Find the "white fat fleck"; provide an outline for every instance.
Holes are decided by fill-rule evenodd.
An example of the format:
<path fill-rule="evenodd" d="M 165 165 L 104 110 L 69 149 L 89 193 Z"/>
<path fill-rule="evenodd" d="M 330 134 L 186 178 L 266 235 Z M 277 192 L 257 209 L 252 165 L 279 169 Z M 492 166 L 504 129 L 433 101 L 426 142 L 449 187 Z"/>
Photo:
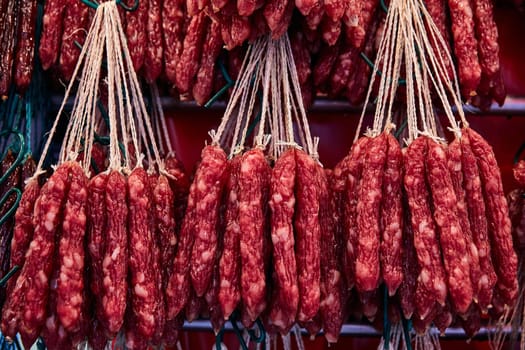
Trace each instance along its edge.
<path fill-rule="evenodd" d="M 427 269 L 422 269 L 419 276 L 419 280 L 424 284 L 428 283 L 428 282 L 430 279 L 430 277 Z"/>
<path fill-rule="evenodd" d="M 209 251 L 205 251 L 201 254 L 201 258 L 203 262 L 206 262 L 211 260 L 213 256 L 213 254 Z"/>
<path fill-rule="evenodd" d="M 485 274 L 480 277 L 478 285 L 481 287 L 487 287 L 489 284 L 489 279 L 487 274 Z"/>
<path fill-rule="evenodd" d="M 281 194 L 279 193 L 275 193 L 272 197 L 273 202 L 277 204 L 281 202 L 283 199 Z"/>
<path fill-rule="evenodd" d="M 136 295 L 142 298 L 146 298 L 148 295 L 148 293 L 146 289 L 140 284 L 136 284 L 134 287 L 134 291 Z"/>
<path fill-rule="evenodd" d="M 486 248 L 482 248 L 478 250 L 478 255 L 481 259 L 482 258 L 486 257 L 487 253 L 487 252 Z"/>
<path fill-rule="evenodd" d="M 423 220 L 419 223 L 419 227 L 418 228 L 420 232 L 424 232 L 427 229 L 428 225 L 427 221 Z"/>
<path fill-rule="evenodd" d="M 276 238 L 275 243 L 280 242 L 282 242 L 288 239 L 289 235 L 289 230 L 288 226 L 281 226 L 283 227 L 279 227 L 276 231 L 275 229 L 275 234 Z"/>
<path fill-rule="evenodd" d="M 112 283 L 111 278 L 108 277 L 110 276 L 105 276 L 103 280 L 103 283 L 104 287 L 108 288 Z"/>
<path fill-rule="evenodd" d="M 69 255 L 68 257 L 67 255 L 63 257 L 63 266 L 67 268 L 71 268 L 73 265 L 73 260 Z"/>
<path fill-rule="evenodd" d="M 335 285 L 340 279 L 341 275 L 339 271 L 333 269 L 331 279 L 331 283 Z"/>
<path fill-rule="evenodd" d="M 63 284 L 67 284 L 69 280 L 69 279 L 66 273 L 60 272 L 59 277 L 59 281 Z"/>
<path fill-rule="evenodd" d="M 107 269 L 107 268 L 112 262 L 110 257 L 108 256 L 106 256 L 103 260 L 103 269 Z"/>
<path fill-rule="evenodd" d="M 438 292 L 438 296 L 440 296 L 441 300 L 444 301 L 446 297 L 447 291 L 446 285 L 442 279 L 436 279 L 434 282 L 434 287 L 437 292 Z"/>
<path fill-rule="evenodd" d="M 229 288 L 231 284 L 228 280 L 224 279 L 221 279 L 220 286 L 222 288 Z"/>
<path fill-rule="evenodd" d="M 145 281 L 145 276 L 143 272 L 138 272 L 136 277 L 136 281 L 138 285 L 139 284 Z"/>
<path fill-rule="evenodd" d="M 113 251 L 111 255 L 111 259 L 114 261 L 116 260 L 120 252 L 120 247 L 117 246 Z"/>
<path fill-rule="evenodd" d="M 74 252 L 73 254 L 73 258 L 75 265 L 78 269 L 82 269 L 84 265 L 84 260 L 83 258 L 78 252 Z"/>
<path fill-rule="evenodd" d="M 200 191 L 205 191 L 207 187 L 206 182 L 204 180 L 200 179 L 197 184 L 197 189 Z"/>

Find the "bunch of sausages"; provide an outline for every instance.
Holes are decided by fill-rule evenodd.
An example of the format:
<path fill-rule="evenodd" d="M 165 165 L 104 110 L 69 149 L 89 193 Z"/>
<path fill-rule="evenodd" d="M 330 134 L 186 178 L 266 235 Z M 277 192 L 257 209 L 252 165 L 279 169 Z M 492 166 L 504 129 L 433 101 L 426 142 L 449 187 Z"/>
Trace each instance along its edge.
<path fill-rule="evenodd" d="M 175 346 L 178 331 L 182 325 L 182 318 L 166 321 L 167 306 L 164 292 L 169 278 L 180 227 L 186 204 L 189 181 L 176 158 L 168 157 L 166 161 L 166 175 L 159 175 L 139 167 L 127 174 L 117 171 L 105 171 L 88 178 L 78 162 L 68 162 L 60 164 L 41 188 L 38 177 L 32 177 L 26 186 L 17 212 L 11 248 L 11 267 L 17 265 L 22 269 L 10 279 L 7 289 L 8 296 L 2 312 L 1 328 L 4 335 L 13 338 L 18 331 L 25 345 L 30 347 L 40 335 L 49 349 L 69 349 L 86 340 L 96 349 L 103 349 L 108 341 L 122 331 L 126 336 L 126 343 L 130 348 L 143 349 L 149 344 Z M 98 169 L 104 170 L 104 153 L 99 152 L 92 157 Z"/>
<path fill-rule="evenodd" d="M 22 93 L 28 88 L 32 76 L 36 33 L 35 29 L 37 14 L 37 0 L 2 0 L 0 3 L 0 30 L 2 34 L 0 41 L 0 97 L 4 98 L 8 95 L 12 82 L 16 87 L 17 92 Z"/>
<path fill-rule="evenodd" d="M 491 148 L 483 138 L 470 128 L 464 128 L 461 136 L 446 146 L 427 136 L 420 136 L 402 151 L 394 137 L 386 132 L 372 139 L 364 137 L 358 140 L 348 155 L 334 170 L 337 186 L 333 191 L 341 200 L 338 222 L 346 248 L 342 254 L 342 266 L 348 288 L 354 287 L 363 304 L 373 304 L 362 311 L 370 320 L 377 312 L 379 285 L 383 281 L 392 305 L 399 305 L 405 319 L 412 319 L 414 327 L 418 333 L 424 333 L 432 323 L 443 332 L 456 318 L 470 337 L 480 328 L 482 318 L 497 317 L 503 312 L 505 305 L 512 306 L 517 296 L 517 257 L 512 245 L 511 229 L 507 204 L 503 191 L 500 174 Z"/>
<path fill-rule="evenodd" d="M 134 67 L 150 83 L 159 79 L 176 88 L 172 91 L 183 99 L 193 99 L 202 105 L 225 84 L 225 78 L 216 63 L 219 59 L 223 61 L 230 76 L 236 78 L 243 60 L 246 43 L 267 34 L 277 37 L 289 32 L 305 105 L 310 105 L 317 94 L 346 98 L 354 105 L 360 105 L 364 100 L 372 68 L 360 55 L 365 54 L 372 62 L 384 28 L 384 12 L 378 1 L 306 0 L 233 1 L 223 0 L 206 1 L 188 0 L 140 0 L 135 11 L 121 11 L 121 17 Z M 450 45 L 456 63 L 463 99 L 483 109 L 489 108 L 493 100 L 502 105 L 507 94 L 501 78 L 497 29 L 493 16 L 492 0 L 423 0 L 444 41 Z M 42 38 L 39 51 L 44 70 L 54 66 L 65 81 L 70 79 L 80 52 L 75 42 L 82 44 L 93 12 L 78 0 L 46 0 Z M 436 52 L 436 56 L 446 57 L 443 52 Z"/>

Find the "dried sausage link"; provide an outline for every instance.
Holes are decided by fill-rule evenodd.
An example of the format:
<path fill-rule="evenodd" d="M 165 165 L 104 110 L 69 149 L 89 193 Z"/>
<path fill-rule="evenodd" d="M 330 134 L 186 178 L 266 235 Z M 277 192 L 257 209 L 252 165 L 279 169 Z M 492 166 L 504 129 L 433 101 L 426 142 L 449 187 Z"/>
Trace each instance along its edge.
<path fill-rule="evenodd" d="M 66 0 L 50 0 L 45 2 L 43 21 L 43 26 L 39 48 L 39 56 L 43 69 L 46 70 L 53 66 L 58 59 L 63 31 L 63 25 L 62 21 L 66 6 Z"/>
<path fill-rule="evenodd" d="M 195 84 L 193 87 L 193 96 L 195 100 L 199 105 L 203 105 L 209 98 L 212 92 L 213 84 L 215 63 L 221 51 L 222 47 L 220 23 L 212 20 L 209 25 L 204 43 L 202 55 L 200 59 L 200 66 L 197 75 Z"/>
<path fill-rule="evenodd" d="M 475 36 L 474 29 L 474 16 L 470 0 L 448 0 L 449 9 L 451 20 L 455 55 L 457 60 L 459 81 L 461 85 L 461 92 L 464 98 L 468 99 L 473 96 L 480 82 L 481 74 L 481 69 L 478 56 L 478 43 Z"/>
<path fill-rule="evenodd" d="M 403 242 L 403 208 L 402 201 L 403 161 L 403 157 L 400 144 L 392 134 L 388 133 L 386 136 L 387 140 L 387 154 L 382 187 L 383 195 L 383 199 L 381 207 L 381 225 L 382 235 L 380 251 L 381 265 L 381 273 L 390 296 L 393 296 L 403 280 L 402 248 Z"/>
<path fill-rule="evenodd" d="M 361 137 L 352 147 L 350 151 L 350 158 L 346 170 L 346 182 L 343 197 L 343 208 L 342 212 L 343 218 L 343 240 L 345 247 L 345 259 L 343 267 L 345 274 L 347 289 L 353 288 L 356 277 L 356 261 L 358 241 L 357 218 L 358 214 L 357 210 L 359 189 L 365 155 L 370 139 L 366 137 Z"/>
<path fill-rule="evenodd" d="M 482 80 L 486 79 L 489 84 L 480 84 L 478 91 L 479 95 L 484 95 L 488 94 L 491 86 L 501 73 L 500 68 L 498 37 L 498 29 L 496 25 L 493 13 L 493 3 L 489 0 L 475 0 L 471 2 L 474 12 L 475 33 L 478 40 L 478 47 L 479 63 L 481 68 Z"/>
<path fill-rule="evenodd" d="M 35 46 L 37 7 L 37 0 L 27 0 L 25 1 L 21 1 L 21 22 L 19 27 L 16 53 L 14 78 L 15 84 L 19 93 L 24 93 L 29 86 L 32 77 L 34 57 Z"/>
<path fill-rule="evenodd" d="M 193 80 L 199 69 L 199 61 L 203 47 L 203 41 L 205 36 L 208 20 L 207 15 L 203 12 L 200 13 L 193 17 L 192 18 L 186 33 L 184 40 L 183 48 L 176 67 L 175 81 L 176 85 L 180 92 L 188 92 L 193 84 Z"/>
<path fill-rule="evenodd" d="M 488 143 L 477 133 L 471 129 L 466 129 L 473 153 L 475 154 L 478 163 L 486 205 L 489 228 L 489 236 L 492 248 L 492 255 L 495 269 L 498 279 L 495 287 L 501 294 L 507 305 L 512 305 L 517 295 L 518 290 L 517 277 L 517 267 L 518 263 L 516 254 L 513 248 L 510 218 L 509 220 L 508 206 L 504 195 L 500 171 L 495 158 L 494 152 Z"/>
<path fill-rule="evenodd" d="M 126 25 L 125 29 L 127 40 L 127 44 L 134 69 L 137 73 L 141 69 L 144 63 L 147 41 L 147 34 L 148 12 L 149 2 L 147 0 L 143 1 L 139 1 L 138 7 L 133 11 L 126 11 Z"/>
<path fill-rule="evenodd" d="M 162 31 L 164 50 L 163 52 L 164 68 L 167 79 L 172 83 L 176 83 L 176 67 L 183 48 L 185 13 L 185 0 L 164 0 L 162 4 Z"/>
<path fill-rule="evenodd" d="M 13 303 L 21 305 L 19 331 L 25 343 L 32 344 L 36 339 L 45 321 L 49 292 L 49 286 L 53 268 L 53 259 L 55 255 L 56 244 L 55 239 L 62 217 L 62 208 L 65 202 L 69 180 L 69 174 L 73 163 L 69 162 L 60 165 L 42 188 L 35 204 L 33 219 L 34 230 L 33 239 L 26 254 L 26 261 L 19 276 L 11 297 Z"/>
<path fill-rule="evenodd" d="M 467 249 L 467 255 L 469 260 L 470 270 L 470 277 L 473 294 L 473 300 L 478 301 L 478 282 L 480 279 L 481 273 L 479 259 L 478 250 L 473 240 L 473 236 L 468 214 L 468 209 L 466 201 L 466 192 L 463 186 L 464 182 L 462 163 L 461 141 L 456 139 L 449 144 L 447 151 L 448 166 L 457 202 L 456 208 L 460 226 L 464 237 Z"/>
<path fill-rule="evenodd" d="M 404 179 L 404 187 L 407 194 L 411 217 L 411 223 L 414 236 L 414 244 L 420 269 L 417 281 L 416 300 L 416 307 L 419 317 L 424 319 L 428 316 L 436 302 L 443 305 L 447 295 L 447 288 L 444 278 L 444 271 L 441 260 L 441 255 L 433 217 L 430 206 L 431 197 L 425 179 L 425 162 L 428 150 L 427 138 L 418 136 L 407 149 L 404 159 L 405 174 Z"/>
<path fill-rule="evenodd" d="M 270 177 L 270 168 L 261 149 L 255 148 L 245 153 L 242 157 L 239 175 L 239 218 L 241 270 L 241 298 L 252 323 L 266 307 L 265 297 L 267 289 L 265 275 L 266 270 L 264 249 L 265 245 L 266 219 Z"/>
<path fill-rule="evenodd" d="M 204 149 L 202 153 L 201 173 L 197 175 L 194 180 L 197 182 L 197 199 L 195 213 L 195 219 L 198 220 L 197 225 L 194 244 L 192 249 L 190 274 L 193 288 L 199 297 L 205 293 L 210 283 L 213 270 L 214 260 L 217 248 L 217 235 L 216 228 L 219 217 L 220 200 L 222 195 L 223 189 L 227 174 L 227 160 L 224 151 L 219 147 L 209 146 Z"/>
<path fill-rule="evenodd" d="M 128 238 L 132 236 L 128 234 L 128 209 L 126 179 L 124 175 L 117 171 L 112 171 L 108 176 L 105 193 L 105 201 L 107 222 L 106 225 L 106 243 L 104 249 L 104 256 L 102 265 L 103 273 L 103 297 L 102 301 L 103 313 L 102 323 L 107 330 L 112 334 L 116 334 L 123 325 L 125 313 L 128 287 L 126 282 L 128 273 Z"/>
<path fill-rule="evenodd" d="M 150 191 L 147 172 L 143 168 L 138 167 L 129 175 L 127 185 L 129 205 L 129 219 L 128 223 L 129 247 L 129 265 L 131 288 L 131 306 L 134 316 L 134 326 L 142 339 L 147 341 L 153 336 L 155 329 L 156 291 L 156 283 L 155 274 L 152 268 L 153 262 L 153 236 L 148 217 L 151 211 L 151 200 L 149 196 Z"/>
<path fill-rule="evenodd" d="M 296 236 L 296 255 L 298 276 L 299 296 L 300 294 L 298 314 L 297 317 L 299 321 L 304 322 L 311 320 L 318 311 L 320 299 L 320 291 L 319 287 L 320 279 L 320 236 L 319 213 L 319 198 L 318 187 L 317 166 L 313 158 L 301 150 L 296 150 L 296 203 L 294 225 Z"/>
<path fill-rule="evenodd" d="M 59 256 L 60 269 L 57 288 L 57 315 L 65 330 L 70 333 L 74 333 L 80 329 L 80 323 L 83 304 L 85 301 L 83 297 L 84 281 L 84 260 L 85 254 L 84 243 L 86 228 L 86 221 L 87 185 L 88 180 L 82 168 L 78 163 L 74 163 L 71 168 L 69 188 L 63 214 L 62 233 L 58 248 Z"/>
<path fill-rule="evenodd" d="M 105 199 L 107 178 L 108 174 L 102 173 L 90 179 L 88 184 L 87 225 L 87 241 L 88 255 L 90 263 L 90 290 L 96 302 L 96 313 L 99 318 L 102 313 L 103 267 L 103 263 L 106 240 L 104 235 L 106 228 L 106 210 Z"/>
<path fill-rule="evenodd" d="M 343 283 L 341 267 L 338 260 L 340 249 L 336 236 L 333 213 L 337 208 L 333 207 L 331 203 L 337 203 L 330 198 L 332 197 L 330 182 L 333 181 L 332 174 L 319 166 L 317 167 L 319 186 L 319 203 L 320 240 L 321 254 L 320 259 L 321 275 L 320 286 L 321 298 L 319 312 L 326 338 L 329 343 L 336 343 L 343 323 L 342 296 Z"/>
<path fill-rule="evenodd" d="M 149 0 L 148 15 L 146 27 L 147 40 L 144 58 L 144 75 L 147 82 L 152 83 L 158 78 L 162 71 L 163 57 L 163 53 L 164 49 L 162 37 L 162 0 Z"/>
<path fill-rule="evenodd" d="M 296 170 L 295 149 L 288 149 L 277 160 L 272 171 L 270 182 L 270 199 L 269 203 L 271 211 L 271 233 L 273 248 L 274 280 L 274 299 L 269 317 L 269 323 L 277 328 L 281 333 L 285 333 L 294 324 L 299 301 L 299 293 L 298 286 L 293 223 L 294 211 L 296 200 L 294 191 L 296 179 Z"/>
<path fill-rule="evenodd" d="M 11 85 L 14 64 L 15 44 L 17 40 L 17 31 L 19 19 L 20 3 L 19 1 L 8 1 L 4 19 L 2 25 L 2 38 L 0 38 L 0 51 L 1 49 L 0 58 L 0 97 L 3 98 L 9 94 L 9 89 Z"/>
<path fill-rule="evenodd" d="M 470 225 L 474 243 L 477 248 L 479 260 L 481 275 L 477 283 L 478 299 L 478 304 L 482 312 L 486 313 L 491 303 L 493 293 L 493 289 L 497 279 L 494 269 L 488 235 L 488 225 L 486 211 L 485 201 L 483 197 L 483 191 L 481 183 L 480 174 L 476 158 L 472 150 L 468 136 L 464 135 L 461 139 L 461 159 L 465 185 L 466 202 L 468 209 Z"/>
<path fill-rule="evenodd" d="M 380 247 L 380 205 L 383 197 L 382 186 L 383 180 L 382 175 L 384 171 L 387 153 L 386 133 L 383 133 L 378 136 L 369 140 L 363 162 L 362 176 L 359 185 L 359 189 L 357 205 L 357 225 L 358 237 L 356 251 L 355 271 L 356 287 L 359 292 L 370 292 L 378 287 L 380 276 L 380 263 L 379 259 Z"/>
<path fill-rule="evenodd" d="M 225 318 L 228 318 L 235 309 L 240 301 L 241 297 L 240 290 L 241 267 L 240 254 L 240 243 L 239 208 L 239 175 L 240 169 L 241 157 L 240 155 L 233 158 L 229 163 L 230 173 L 226 186 L 225 191 L 227 195 L 226 218 L 226 224 L 223 242 L 224 246 L 219 265 L 220 286 L 218 297 L 222 312 Z"/>
<path fill-rule="evenodd" d="M 445 269 L 450 300 L 456 311 L 461 314 L 466 312 L 473 299 L 472 285 L 470 278 L 470 257 L 462 228 L 457 213 L 457 199 L 448 167 L 446 152 L 443 147 L 432 139 L 427 139 L 428 145 L 428 151 L 426 159 L 427 178 L 432 196 L 432 201 L 434 212 L 434 219 L 439 232 L 439 240 Z"/>
<path fill-rule="evenodd" d="M 62 77 L 67 81 L 71 80 L 73 74 L 79 58 L 81 51 L 76 43 L 83 45 L 89 28 L 90 14 L 90 8 L 80 1 L 72 0 L 65 0 L 67 3 L 63 20 L 63 31 L 60 51 L 59 64 L 59 69 Z"/>

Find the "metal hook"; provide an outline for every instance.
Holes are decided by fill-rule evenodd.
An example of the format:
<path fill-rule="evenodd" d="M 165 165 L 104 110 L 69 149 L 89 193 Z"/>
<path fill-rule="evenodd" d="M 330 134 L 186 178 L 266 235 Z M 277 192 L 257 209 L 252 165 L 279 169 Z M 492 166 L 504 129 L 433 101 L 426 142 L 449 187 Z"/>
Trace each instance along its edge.
<path fill-rule="evenodd" d="M 380 5 L 382 9 L 385 13 L 388 13 L 388 7 L 385 3 L 384 0 L 380 0 Z"/>
<path fill-rule="evenodd" d="M 232 80 L 227 71 L 222 60 L 218 62 L 219 67 L 223 76 L 226 81 L 226 84 L 205 103 L 203 107 L 208 108 L 212 106 L 227 90 L 234 86 L 235 82 Z"/>
<path fill-rule="evenodd" d="M 376 71 L 376 74 L 381 77 L 382 75 L 382 74 L 381 70 L 377 69 L 376 69 L 375 65 L 368 57 L 365 53 L 361 52 L 360 55 L 371 68 Z M 398 81 L 398 85 L 406 85 L 406 80 L 404 79 L 399 78 Z"/>
<path fill-rule="evenodd" d="M 7 282 L 20 268 L 18 265 L 16 265 L 1 279 L 0 280 L 0 287 L 4 287 Z"/>
<path fill-rule="evenodd" d="M 410 334 L 410 331 L 412 327 L 411 321 L 406 319 L 400 306 L 399 305 L 399 309 L 401 316 L 402 325 L 405 342 L 406 348 L 408 350 L 412 350 L 412 346 Z"/>
<path fill-rule="evenodd" d="M 515 155 L 513 160 L 514 164 L 517 164 L 520 160 L 522 154 L 525 150 L 525 140 L 520 146 L 517 151 Z"/>
<path fill-rule="evenodd" d="M 20 146 L 18 152 L 17 157 L 13 163 L 5 173 L 0 178 L 0 184 L 3 184 L 6 180 L 9 175 L 15 170 L 17 166 L 21 163 L 25 156 L 25 152 L 23 152 L 25 145 L 25 141 L 23 136 L 21 133 L 13 131 L 14 130 L 5 130 L 0 133 L 0 137 L 11 134 L 13 134 L 17 136 L 19 140 L 19 144 Z"/>
<path fill-rule="evenodd" d="M 128 6 L 121 0 L 116 0 L 116 4 L 119 5 L 125 10 L 129 12 L 135 11 L 138 8 L 139 4 L 139 0 L 134 0 L 134 4 L 132 6 Z"/>
<path fill-rule="evenodd" d="M 391 326 L 388 315 L 388 292 L 386 286 L 384 286 L 383 299 L 383 328 L 384 350 L 389 350 L 390 344 L 390 331 Z"/>
<path fill-rule="evenodd" d="M 11 208 L 9 208 L 7 212 L 0 218 L 0 225 L 3 225 L 7 220 L 9 218 L 14 214 L 17 208 L 20 201 L 22 195 L 21 190 L 15 187 L 13 187 L 8 190 L 0 200 L 0 206 L 3 206 L 9 197 L 14 193 L 15 193 L 16 198 Z"/>
<path fill-rule="evenodd" d="M 263 325 L 259 318 L 256 321 L 257 328 L 259 332 L 258 336 L 253 329 L 249 329 L 248 332 L 250 336 L 250 339 L 256 343 L 264 343 L 266 338 L 266 333 Z"/>
<path fill-rule="evenodd" d="M 263 349 L 265 349 L 266 332 L 262 323 L 258 318 L 255 323 L 257 327 L 259 334 L 257 334 L 255 330 L 251 329 L 247 330 L 251 341 L 259 344 L 263 344 Z M 248 346 L 244 340 L 242 333 L 237 323 L 238 315 L 238 311 L 234 311 L 230 317 L 230 321 L 232 325 L 235 334 L 239 341 L 242 350 L 249 350 Z M 222 341 L 224 332 L 224 325 L 223 327 L 216 337 L 216 349 L 221 349 L 220 345 Z"/>
<path fill-rule="evenodd" d="M 138 8 L 139 4 L 139 0 L 134 0 L 134 4 L 131 6 L 126 5 L 122 0 L 116 0 L 116 4 L 121 6 L 124 10 L 130 12 L 134 11 Z M 94 1 L 86 0 L 80 0 L 81 2 L 90 7 L 96 10 L 99 6 L 98 2 Z"/>
<path fill-rule="evenodd" d="M 221 350 L 222 348 L 221 344 L 222 344 L 224 333 L 224 325 L 222 328 L 216 336 L 215 346 L 215 350 Z"/>
<path fill-rule="evenodd" d="M 42 338 L 40 336 L 37 340 L 36 345 L 37 349 L 40 350 L 46 350 L 46 346 Z"/>
<path fill-rule="evenodd" d="M 99 4 L 97 2 L 88 0 L 80 0 L 81 2 L 90 7 L 96 10 L 98 8 Z"/>

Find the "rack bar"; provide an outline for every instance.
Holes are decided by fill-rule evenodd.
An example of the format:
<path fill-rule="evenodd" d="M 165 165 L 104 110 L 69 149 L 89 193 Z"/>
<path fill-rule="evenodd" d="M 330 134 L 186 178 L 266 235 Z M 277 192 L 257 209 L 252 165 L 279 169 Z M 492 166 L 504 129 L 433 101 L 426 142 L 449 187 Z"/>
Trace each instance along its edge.
<path fill-rule="evenodd" d="M 378 338 L 382 337 L 382 333 L 370 325 L 362 324 L 343 324 L 340 335 L 344 337 Z M 213 332 L 213 329 L 209 320 L 196 320 L 190 323 L 185 321 L 182 329 L 186 331 L 207 332 Z M 440 340 L 462 340 L 469 339 L 461 328 L 448 328 L 445 332 L 445 334 L 440 336 Z M 471 339 L 475 340 L 487 340 L 492 333 L 494 333 L 494 329 L 484 327 L 480 329 L 476 336 Z M 226 332 L 233 332 L 233 328 L 230 322 L 226 322 L 224 328 Z M 434 334 L 440 335 L 439 329 L 431 328 L 431 332 Z M 302 335 L 308 335 L 308 333 L 305 329 L 301 328 Z M 510 334 L 511 330 L 509 326 L 504 332 Z"/>

